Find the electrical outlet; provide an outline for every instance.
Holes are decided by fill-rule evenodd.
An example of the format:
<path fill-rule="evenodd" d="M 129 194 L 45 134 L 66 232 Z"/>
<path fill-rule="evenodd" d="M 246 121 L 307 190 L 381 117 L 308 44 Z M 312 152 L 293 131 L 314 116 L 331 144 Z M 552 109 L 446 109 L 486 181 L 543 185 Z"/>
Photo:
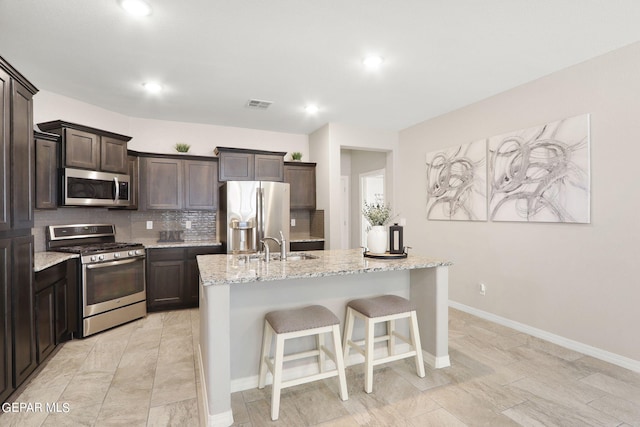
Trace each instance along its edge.
<path fill-rule="evenodd" d="M 400 218 L 399 221 L 399 225 L 402 226 L 406 226 L 406 218 Z"/>
<path fill-rule="evenodd" d="M 294 218 L 293 217 L 290 221 L 290 225 L 293 227 L 297 226 L 296 225 L 296 219 Z"/>
<path fill-rule="evenodd" d="M 187 229 L 191 229 L 192 227 L 192 222 L 190 221 L 186 221 L 185 224 L 185 228 Z"/>
<path fill-rule="evenodd" d="M 484 283 L 480 283 L 479 286 L 479 291 L 480 295 L 485 296 L 486 292 L 486 285 Z"/>
<path fill-rule="evenodd" d="M 153 229 L 153 221 L 146 221 L 146 229 L 149 230 Z"/>

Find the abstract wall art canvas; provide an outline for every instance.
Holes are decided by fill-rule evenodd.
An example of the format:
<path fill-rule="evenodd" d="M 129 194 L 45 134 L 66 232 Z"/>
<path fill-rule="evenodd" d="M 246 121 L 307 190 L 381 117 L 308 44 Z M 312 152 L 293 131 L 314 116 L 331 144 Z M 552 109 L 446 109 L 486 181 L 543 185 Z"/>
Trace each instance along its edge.
<path fill-rule="evenodd" d="M 487 221 L 487 164 L 486 160 L 487 150 L 486 140 L 483 139 L 451 148 L 446 150 L 428 153 L 426 157 L 427 179 L 427 219 L 440 220 L 460 220 Z"/>
<path fill-rule="evenodd" d="M 489 216 L 492 221 L 511 221 L 585 223 L 590 223 L 590 154 L 589 115 L 585 114 L 489 138 Z"/>

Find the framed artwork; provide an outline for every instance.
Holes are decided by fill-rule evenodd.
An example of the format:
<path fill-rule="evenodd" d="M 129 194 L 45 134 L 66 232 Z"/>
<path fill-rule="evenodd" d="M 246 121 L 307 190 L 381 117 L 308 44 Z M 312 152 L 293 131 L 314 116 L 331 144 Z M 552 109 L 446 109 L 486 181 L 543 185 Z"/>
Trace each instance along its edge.
<path fill-rule="evenodd" d="M 590 223 L 590 152 L 589 115 L 585 114 L 489 138 L 488 143 L 489 156 L 489 216 L 492 221 L 518 221 L 539 222 Z"/>
<path fill-rule="evenodd" d="M 459 220 L 486 221 L 487 217 L 487 164 L 486 159 L 487 151 L 486 140 L 479 140 L 442 151 L 429 152 L 426 157 L 427 181 L 427 219 L 442 220 Z"/>

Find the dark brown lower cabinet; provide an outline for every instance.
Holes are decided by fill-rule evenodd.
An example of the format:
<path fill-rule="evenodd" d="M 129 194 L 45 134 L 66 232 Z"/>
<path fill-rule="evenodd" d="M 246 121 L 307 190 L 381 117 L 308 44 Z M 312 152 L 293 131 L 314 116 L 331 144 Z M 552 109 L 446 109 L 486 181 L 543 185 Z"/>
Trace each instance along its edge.
<path fill-rule="evenodd" d="M 222 246 L 206 246 L 204 247 L 172 248 L 149 249 L 147 255 L 147 311 L 158 311 L 182 308 L 197 307 L 199 302 L 199 274 L 197 266 L 196 256 L 206 254 L 222 254 Z"/>
<path fill-rule="evenodd" d="M 35 297 L 36 313 L 37 343 L 37 348 L 38 362 L 40 363 L 45 360 L 48 355 L 54 350 L 56 343 L 55 318 L 55 294 L 53 285 L 37 293 Z"/>
<path fill-rule="evenodd" d="M 32 235 L 13 238 L 12 281 L 12 298 L 13 362 L 14 386 L 18 386 L 34 371 L 37 366 L 35 317 L 34 312 L 34 280 L 33 265 L 34 243 Z"/>
<path fill-rule="evenodd" d="M 38 363 L 42 363 L 58 344 L 71 339 L 73 333 L 77 331 L 76 294 L 76 261 L 69 260 L 35 273 L 35 297 L 36 339 Z"/>
<path fill-rule="evenodd" d="M 12 377 L 12 336 L 11 319 L 12 315 L 11 306 L 11 269 L 12 239 L 3 237 L 0 241 L 0 309 L 3 313 L 0 317 L 0 401 L 4 402 L 14 389 Z"/>

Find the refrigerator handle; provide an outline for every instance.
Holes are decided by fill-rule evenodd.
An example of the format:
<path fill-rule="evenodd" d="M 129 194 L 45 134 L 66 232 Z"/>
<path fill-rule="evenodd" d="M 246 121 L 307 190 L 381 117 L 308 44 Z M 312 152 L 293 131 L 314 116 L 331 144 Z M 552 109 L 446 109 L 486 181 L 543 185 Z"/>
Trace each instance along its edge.
<path fill-rule="evenodd" d="M 262 190 L 259 186 L 256 190 L 256 195 L 257 201 L 256 205 L 257 209 L 257 239 L 258 251 L 261 251 L 262 249 L 260 246 L 260 241 L 264 239 L 264 196 Z"/>

